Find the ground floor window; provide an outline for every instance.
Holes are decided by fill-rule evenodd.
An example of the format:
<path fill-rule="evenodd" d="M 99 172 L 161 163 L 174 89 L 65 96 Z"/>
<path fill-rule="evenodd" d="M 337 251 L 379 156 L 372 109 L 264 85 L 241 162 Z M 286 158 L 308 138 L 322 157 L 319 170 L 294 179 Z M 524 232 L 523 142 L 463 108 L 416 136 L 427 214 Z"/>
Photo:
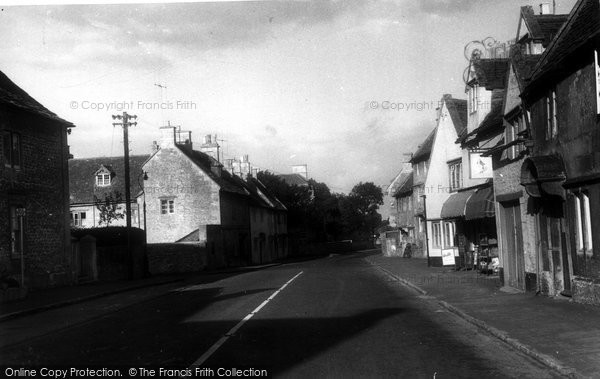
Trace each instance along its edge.
<path fill-rule="evenodd" d="M 594 254 L 594 240 L 592 220 L 594 218 L 598 208 L 598 204 L 595 204 L 591 189 L 584 189 L 571 192 L 570 197 L 569 206 L 571 209 L 572 224 L 571 228 L 573 237 L 571 242 L 573 265 L 573 273 L 576 275 L 595 278 L 600 277 L 600 262 Z"/>
<path fill-rule="evenodd" d="M 441 223 L 439 222 L 435 222 L 433 223 L 432 224 L 432 244 L 434 248 L 439 248 L 442 246 L 441 229 Z"/>
<path fill-rule="evenodd" d="M 447 248 L 455 246 L 454 239 L 455 231 L 455 227 L 454 222 L 450 221 L 437 221 L 432 223 L 432 246 L 435 248 Z"/>

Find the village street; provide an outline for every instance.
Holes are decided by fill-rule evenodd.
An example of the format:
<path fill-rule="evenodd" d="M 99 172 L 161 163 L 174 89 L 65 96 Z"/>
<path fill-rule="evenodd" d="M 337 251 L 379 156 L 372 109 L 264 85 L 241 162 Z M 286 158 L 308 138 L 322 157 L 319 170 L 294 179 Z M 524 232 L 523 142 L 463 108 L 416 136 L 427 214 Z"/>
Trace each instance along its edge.
<path fill-rule="evenodd" d="M 364 258 L 375 252 L 337 255 L 250 272 L 199 275 L 195 283 L 167 284 L 89 301 L 0 323 L 0 366 L 14 368 L 119 368 L 125 377 L 134 367 L 138 378 L 142 375 L 140 368 L 154 369 L 167 368 L 183 370 L 192 366 L 205 370 L 223 368 L 267 370 L 269 375 L 295 377 L 553 377 L 555 373 L 414 292 L 391 281 Z"/>

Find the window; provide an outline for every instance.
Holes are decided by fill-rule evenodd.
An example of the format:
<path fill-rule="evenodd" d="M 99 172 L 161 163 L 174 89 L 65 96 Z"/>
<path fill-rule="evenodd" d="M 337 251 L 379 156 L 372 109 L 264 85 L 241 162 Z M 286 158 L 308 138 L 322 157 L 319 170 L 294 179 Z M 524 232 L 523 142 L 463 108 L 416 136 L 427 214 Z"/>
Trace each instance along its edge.
<path fill-rule="evenodd" d="M 462 161 L 457 161 L 459 162 L 454 162 L 449 164 L 450 191 L 455 190 L 462 187 Z"/>
<path fill-rule="evenodd" d="M 582 255 L 591 255 L 593 250 L 590 207 L 588 194 L 584 192 L 577 192 L 574 197 L 574 204 L 576 219 L 575 221 L 576 243 L 577 254 Z"/>
<path fill-rule="evenodd" d="M 478 104 L 479 100 L 478 93 L 478 88 L 479 88 L 478 84 L 474 84 L 474 86 L 469 89 L 469 101 L 470 113 L 475 113 L 478 109 Z"/>
<path fill-rule="evenodd" d="M 597 113 L 600 114 L 600 59 L 598 50 L 594 50 L 595 64 L 596 86 L 596 97 L 597 109 Z"/>
<path fill-rule="evenodd" d="M 71 225 L 77 227 L 79 227 L 83 226 L 83 223 L 86 218 L 86 212 L 71 212 Z"/>
<path fill-rule="evenodd" d="M 22 228 L 23 224 L 23 216 L 20 212 L 24 211 L 24 208 L 17 206 L 10 206 L 10 217 L 11 239 L 11 254 L 14 256 L 19 256 L 23 251 L 23 232 Z"/>
<path fill-rule="evenodd" d="M 454 246 L 454 223 L 452 222 L 444 222 L 443 225 L 443 246 L 446 247 L 450 247 Z"/>
<path fill-rule="evenodd" d="M 5 166 L 10 168 L 17 169 L 21 169 L 21 139 L 19 134 L 11 132 L 6 132 L 2 134 L 3 140 L 3 151 Z"/>
<path fill-rule="evenodd" d="M 111 183 L 111 177 L 110 173 L 100 173 L 96 175 L 96 185 L 99 186 L 109 186 Z"/>
<path fill-rule="evenodd" d="M 161 199 L 161 214 L 170 214 L 174 213 L 174 199 Z"/>
<path fill-rule="evenodd" d="M 439 222 L 435 222 L 433 223 L 432 224 L 432 243 L 434 248 L 440 248 L 442 243 L 441 236 L 441 223 Z"/>
<path fill-rule="evenodd" d="M 519 133 L 525 129 L 525 122 L 524 117 L 525 116 L 521 115 L 510 123 L 507 127 L 505 133 L 506 144 L 519 140 Z M 516 143 L 508 147 L 507 151 L 508 159 L 514 159 L 518 158 L 520 154 L 524 149 L 523 143 Z"/>
<path fill-rule="evenodd" d="M 555 139 L 558 134 L 557 114 L 556 103 L 556 92 L 553 88 L 546 97 L 546 140 Z"/>

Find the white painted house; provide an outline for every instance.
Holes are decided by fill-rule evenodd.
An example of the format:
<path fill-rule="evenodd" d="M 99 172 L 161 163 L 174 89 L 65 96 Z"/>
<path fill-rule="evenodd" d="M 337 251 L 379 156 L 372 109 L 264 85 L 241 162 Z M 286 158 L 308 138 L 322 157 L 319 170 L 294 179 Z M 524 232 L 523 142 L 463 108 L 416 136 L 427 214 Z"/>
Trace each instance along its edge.
<path fill-rule="evenodd" d="M 462 169 L 462 154 L 460 146 L 455 143 L 458 137 L 467 128 L 467 101 L 454 98 L 447 94 L 442 97 L 438 111 L 437 125 L 434 132 L 429 159 L 429 166 L 422 189 L 426 219 L 428 258 L 431 265 L 437 266 L 442 265 L 442 258 L 444 254 L 452 256 L 459 253 L 455 242 L 455 228 L 453 220 L 441 220 L 440 213 L 443 205 L 454 190 L 462 185 L 463 178 Z"/>

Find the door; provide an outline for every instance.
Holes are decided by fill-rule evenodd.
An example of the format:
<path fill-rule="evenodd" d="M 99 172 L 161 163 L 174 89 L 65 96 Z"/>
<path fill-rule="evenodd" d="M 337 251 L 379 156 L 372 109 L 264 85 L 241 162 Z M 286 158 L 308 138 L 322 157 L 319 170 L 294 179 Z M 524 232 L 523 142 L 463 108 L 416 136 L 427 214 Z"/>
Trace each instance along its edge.
<path fill-rule="evenodd" d="M 525 277 L 524 260 L 523 245 L 522 228 L 520 206 L 519 202 L 502 203 L 503 209 L 505 234 L 504 238 L 505 248 L 505 256 L 507 260 L 506 264 L 504 268 L 507 272 L 508 286 L 525 291 Z"/>
<path fill-rule="evenodd" d="M 548 255 L 551 259 L 552 267 L 551 273 L 554 281 L 554 294 L 563 293 L 561 294 L 570 295 L 571 287 L 570 272 L 567 254 L 565 230 L 563 226 L 563 218 L 552 217 L 548 217 L 546 222 L 547 230 L 547 243 Z"/>

